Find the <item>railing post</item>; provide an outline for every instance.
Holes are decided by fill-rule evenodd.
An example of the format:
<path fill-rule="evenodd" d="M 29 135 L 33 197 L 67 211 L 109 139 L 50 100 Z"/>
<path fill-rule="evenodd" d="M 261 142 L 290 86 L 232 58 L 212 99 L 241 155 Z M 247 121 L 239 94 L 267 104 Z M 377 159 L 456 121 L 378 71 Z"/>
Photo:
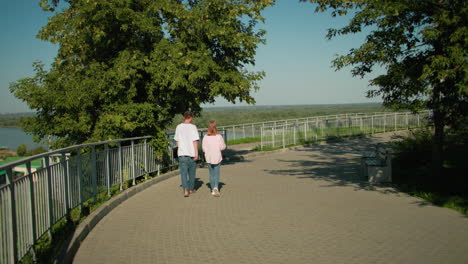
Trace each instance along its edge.
<path fill-rule="evenodd" d="M 255 137 L 255 133 L 254 124 L 252 124 L 252 137 Z"/>
<path fill-rule="evenodd" d="M 97 163 L 95 146 L 93 144 L 92 148 L 91 157 L 91 163 L 92 173 L 91 178 L 93 190 L 93 199 L 96 203 L 97 199 Z"/>
<path fill-rule="evenodd" d="M 263 149 L 263 135 L 264 131 L 263 127 L 264 126 L 260 127 L 261 139 L 261 146 L 260 147 L 262 151 Z"/>
<path fill-rule="evenodd" d="M 67 219 L 67 221 L 70 220 L 70 208 L 69 189 L 69 171 L 67 165 L 66 153 L 62 153 L 61 157 L 62 161 L 63 170 L 64 176 L 64 187 L 63 185 L 64 190 L 65 208 L 66 215 Z"/>
<path fill-rule="evenodd" d="M 372 115 L 371 118 L 371 134 L 375 133 L 374 132 L 374 115 Z"/>
<path fill-rule="evenodd" d="M 386 115 L 385 113 L 383 117 L 384 121 L 384 131 L 383 131 L 385 134 L 386 130 Z"/>
<path fill-rule="evenodd" d="M 53 213 L 52 194 L 52 181 L 50 164 L 50 160 L 49 156 L 44 156 L 44 161 L 46 169 L 47 179 L 47 185 L 48 205 L 48 215 L 49 225 L 48 232 L 50 239 L 52 239 L 52 235 L 51 230 L 54 223 L 53 220 Z"/>
<path fill-rule="evenodd" d="M 296 143 L 296 126 L 294 123 L 293 128 L 293 145 L 297 144 Z"/>
<path fill-rule="evenodd" d="M 123 159 L 122 154 L 123 156 L 121 144 L 119 141 L 118 146 L 118 165 L 119 171 L 120 187 L 120 191 L 124 190 L 123 189 L 123 176 L 122 165 Z"/>
<path fill-rule="evenodd" d="M 34 180 L 33 176 L 31 172 L 31 163 L 29 160 L 26 165 L 28 176 L 29 182 L 30 206 L 31 220 L 30 218 L 31 224 L 31 238 L 30 245 L 34 245 L 35 240 L 37 235 L 36 226 L 36 222 L 35 215 L 36 217 L 35 199 Z"/>
<path fill-rule="evenodd" d="M 304 143 L 306 143 L 307 139 L 307 133 L 308 123 L 307 120 L 304 124 Z"/>
<path fill-rule="evenodd" d="M 408 113 L 408 112 L 406 112 L 405 114 L 406 120 L 406 124 L 408 130 L 409 127 Z"/>
<path fill-rule="evenodd" d="M 246 137 L 245 132 L 245 125 L 242 126 L 243 134 L 243 138 L 245 138 Z"/>
<path fill-rule="evenodd" d="M 10 220 L 11 228 L 9 233 L 11 242 L 10 261 L 12 263 L 17 263 L 18 259 L 18 255 L 17 234 L 18 230 L 17 229 L 16 208 L 15 189 L 14 182 L 14 178 L 12 168 L 8 168 L 6 171 L 6 183 L 9 187 L 10 191 L 10 195 L 9 199 L 10 205 Z"/>
<path fill-rule="evenodd" d="M 235 126 L 231 127 L 233 128 L 233 139 L 236 139 Z"/>
<path fill-rule="evenodd" d="M 274 132 L 275 127 L 276 126 L 272 127 L 272 147 L 275 147 L 275 130 Z"/>
<path fill-rule="evenodd" d="M 147 139 L 145 139 L 144 142 L 144 164 L 145 168 L 144 166 L 145 174 L 145 179 L 147 178 L 148 170 L 149 172 L 148 167 L 147 152 L 148 152 L 147 145 Z"/>
<path fill-rule="evenodd" d="M 418 111 L 417 116 L 417 127 L 421 126 L 420 125 L 420 116 Z"/>
<path fill-rule="evenodd" d="M 79 205 L 80 211 L 82 211 L 83 197 L 83 183 L 82 166 L 82 162 L 81 149 L 78 149 L 77 152 L 77 173 L 78 181 L 79 187 L 78 185 L 79 197 Z"/>
<path fill-rule="evenodd" d="M 321 136 L 319 137 L 324 138 L 324 124 L 323 120 L 321 120 L 320 125 L 320 132 Z"/>
<path fill-rule="evenodd" d="M 363 119 L 361 115 L 360 120 L 360 132 L 363 133 L 362 129 L 363 125 Z"/>
<path fill-rule="evenodd" d="M 132 184 L 133 186 L 136 185 L 135 174 L 136 176 L 135 169 L 135 159 L 134 140 L 132 140 L 131 143 L 131 160 L 132 168 L 131 166 L 132 172 L 132 180 L 133 178 Z"/>
<path fill-rule="evenodd" d="M 282 145 L 284 149 L 285 147 L 285 126 L 283 123 L 282 130 Z"/>
<path fill-rule="evenodd" d="M 397 131 L 397 113 L 395 113 L 394 116 L 394 131 Z"/>
<path fill-rule="evenodd" d="M 110 156 L 108 144 L 105 144 L 105 148 L 106 170 L 106 181 L 107 193 L 108 197 L 111 197 L 111 193 L 110 190 L 111 186 L 110 179 L 111 175 L 110 177 Z"/>
<path fill-rule="evenodd" d="M 336 122 L 336 136 L 339 137 L 340 135 L 340 130 L 339 132 L 340 128 L 340 120 L 338 116 L 337 115 Z"/>

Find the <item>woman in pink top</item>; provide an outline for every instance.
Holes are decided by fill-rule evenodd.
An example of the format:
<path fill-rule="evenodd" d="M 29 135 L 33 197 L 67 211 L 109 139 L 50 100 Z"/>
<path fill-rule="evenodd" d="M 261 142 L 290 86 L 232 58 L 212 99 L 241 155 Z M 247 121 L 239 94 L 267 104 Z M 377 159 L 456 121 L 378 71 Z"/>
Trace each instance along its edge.
<path fill-rule="evenodd" d="M 215 121 L 210 121 L 208 125 L 208 130 L 207 135 L 204 136 L 202 143 L 202 148 L 205 155 L 205 159 L 208 165 L 210 178 L 210 183 L 212 191 L 211 194 L 216 197 L 219 197 L 220 195 L 218 187 L 219 181 L 220 167 L 222 159 L 221 151 L 226 148 L 223 137 L 217 132 L 216 123 Z"/>

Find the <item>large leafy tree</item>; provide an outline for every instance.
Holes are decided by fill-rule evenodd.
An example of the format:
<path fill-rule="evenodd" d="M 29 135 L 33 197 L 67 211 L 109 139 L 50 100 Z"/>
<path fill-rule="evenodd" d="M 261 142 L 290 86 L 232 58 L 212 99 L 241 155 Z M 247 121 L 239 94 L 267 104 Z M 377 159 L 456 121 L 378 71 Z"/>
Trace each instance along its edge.
<path fill-rule="evenodd" d="M 329 29 L 327 36 L 328 40 L 337 36 L 362 32 L 366 26 L 369 32 L 364 42 L 359 48 L 351 49 L 347 55 L 338 56 L 332 63 L 337 70 L 352 65 L 352 75 L 363 77 L 378 67 L 386 72 L 369 81 L 376 88 L 368 92 L 368 97 L 382 96 L 384 104 L 399 109 L 409 109 L 413 110 L 430 109 L 435 130 L 434 137 L 433 155 L 434 173 L 439 176 L 442 165 L 442 149 L 444 141 L 444 126 L 460 127 L 467 121 L 468 101 L 468 64 L 468 2 L 464 0 L 425 0 L 421 1 L 409 0 L 309 0 L 317 5 L 316 12 L 330 11 L 332 16 L 352 15 L 348 25 L 338 29 Z"/>
<path fill-rule="evenodd" d="M 269 5 L 273 4 L 273 0 L 63 0 L 65 8 L 61 12 L 54 11 L 58 4 L 59 0 L 42 0 L 40 4 L 44 10 L 55 12 L 47 24 L 38 34 L 37 38 L 59 44 L 59 51 L 49 70 L 40 63 L 34 63 L 36 73 L 34 77 L 21 79 L 11 85 L 11 91 L 36 111 L 37 115 L 22 121 L 22 127 L 40 140 L 52 135 L 56 139 L 53 146 L 58 147 L 71 144 L 145 135 L 152 135 L 159 139 L 163 138 L 165 129 L 175 115 L 190 109 L 199 113 L 201 104 L 214 102 L 216 96 L 222 96 L 231 102 L 242 101 L 253 103 L 251 91 L 258 88 L 257 83 L 265 73 L 247 71 L 246 66 L 253 65 L 256 48 L 263 40 L 265 32 L 257 29 L 257 23 L 264 20 L 260 12 Z"/>

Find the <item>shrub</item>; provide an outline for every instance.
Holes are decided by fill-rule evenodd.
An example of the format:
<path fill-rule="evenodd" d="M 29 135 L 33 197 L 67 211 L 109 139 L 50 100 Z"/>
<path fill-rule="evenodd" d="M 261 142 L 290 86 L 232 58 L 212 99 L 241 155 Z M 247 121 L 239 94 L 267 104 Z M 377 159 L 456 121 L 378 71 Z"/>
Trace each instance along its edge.
<path fill-rule="evenodd" d="M 17 155 L 20 156 L 25 156 L 27 152 L 27 146 L 26 144 L 22 144 L 18 146 L 17 151 Z"/>
<path fill-rule="evenodd" d="M 422 166 L 424 167 L 428 166 L 431 162 L 432 154 L 432 150 L 433 134 L 429 127 L 428 128 L 420 129 L 411 131 L 410 135 L 402 138 L 402 140 L 393 143 L 395 151 L 394 155 L 396 161 L 404 167 L 418 167 Z"/>
<path fill-rule="evenodd" d="M 26 155 L 27 156 L 31 156 L 39 154 L 46 152 L 48 151 L 44 148 L 45 147 L 40 146 L 36 148 L 27 152 Z"/>

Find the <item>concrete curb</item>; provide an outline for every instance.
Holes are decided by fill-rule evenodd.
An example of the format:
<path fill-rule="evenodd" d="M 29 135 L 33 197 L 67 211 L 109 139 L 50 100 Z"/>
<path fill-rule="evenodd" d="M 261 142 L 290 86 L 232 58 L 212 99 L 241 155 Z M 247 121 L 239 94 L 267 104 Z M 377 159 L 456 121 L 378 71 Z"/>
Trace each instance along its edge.
<path fill-rule="evenodd" d="M 86 218 L 83 222 L 79 224 L 75 231 L 66 241 L 55 258 L 52 261 L 52 263 L 72 263 L 75 255 L 81 244 L 94 227 L 111 211 L 123 202 L 140 192 L 155 184 L 180 174 L 178 170 L 176 170 L 156 177 L 135 186 L 124 191 L 118 195 L 112 198 L 90 214 Z"/>

